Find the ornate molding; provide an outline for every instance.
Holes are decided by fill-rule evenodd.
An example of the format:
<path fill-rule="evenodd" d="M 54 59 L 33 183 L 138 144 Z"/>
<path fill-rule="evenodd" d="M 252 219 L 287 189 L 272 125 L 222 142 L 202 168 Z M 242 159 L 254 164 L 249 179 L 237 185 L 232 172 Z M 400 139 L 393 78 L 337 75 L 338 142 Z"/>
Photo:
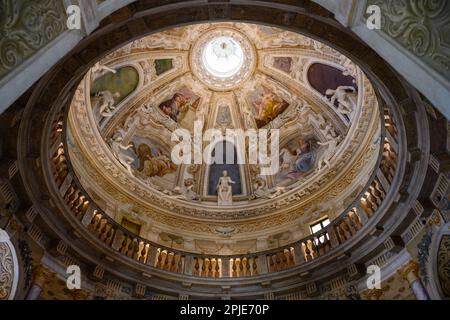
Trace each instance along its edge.
<path fill-rule="evenodd" d="M 375 0 L 368 0 L 367 5 L 377 5 L 381 8 L 382 26 L 381 26 L 384 33 L 413 54 L 447 79 L 450 81 L 450 3 L 445 0 L 430 1 L 422 0 L 417 1 Z"/>
<path fill-rule="evenodd" d="M 0 21 L 0 79 L 12 70 L 20 65 L 42 48 L 53 40 L 64 31 L 66 30 L 66 17 L 63 1 L 59 0 L 27 1 L 28 0 L 7 0 L 2 2 L 1 8 L 2 14 Z"/>

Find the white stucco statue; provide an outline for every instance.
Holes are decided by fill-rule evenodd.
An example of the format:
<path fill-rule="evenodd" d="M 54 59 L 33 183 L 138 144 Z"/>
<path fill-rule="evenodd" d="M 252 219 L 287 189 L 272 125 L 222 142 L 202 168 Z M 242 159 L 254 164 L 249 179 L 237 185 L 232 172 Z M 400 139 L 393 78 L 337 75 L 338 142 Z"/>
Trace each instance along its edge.
<path fill-rule="evenodd" d="M 228 173 L 225 169 L 222 173 L 223 175 L 219 179 L 218 183 L 216 187 L 218 194 L 218 205 L 231 205 L 232 203 L 232 188 L 231 184 L 232 184 L 236 183 L 230 179 L 232 178 L 228 176 Z"/>
<path fill-rule="evenodd" d="M 337 111 L 343 114 L 348 114 L 352 112 L 356 108 L 357 102 L 357 92 L 355 88 L 351 86 L 340 86 L 335 89 L 337 90 L 330 89 L 326 90 L 326 95 L 332 95 L 330 101 L 333 105 L 337 99 L 338 105 Z"/>
<path fill-rule="evenodd" d="M 115 105 L 114 98 L 116 98 L 120 97 L 120 93 L 119 92 L 111 93 L 110 91 L 106 90 L 104 91 L 100 91 L 97 95 L 99 98 L 99 114 L 103 117 L 111 117 L 112 113 L 115 109 Z"/>
<path fill-rule="evenodd" d="M 128 172 L 132 175 L 133 175 L 132 166 L 131 168 L 131 163 L 133 163 L 135 159 L 132 157 L 126 154 L 125 151 L 133 147 L 133 145 L 131 144 L 124 146 L 122 143 L 123 139 L 121 135 L 119 135 L 115 138 L 112 138 L 110 143 L 113 154 L 120 163 L 127 168 Z"/>
<path fill-rule="evenodd" d="M 125 136 L 130 132 L 134 130 L 140 123 L 141 119 L 141 116 L 138 110 L 137 112 L 127 117 L 124 124 L 124 128 L 126 132 Z"/>
<path fill-rule="evenodd" d="M 254 190 L 253 194 L 255 198 L 261 198 L 266 199 L 270 197 L 272 195 L 271 194 L 268 189 L 266 180 L 260 177 L 256 177 L 255 181 L 253 186 Z"/>
<path fill-rule="evenodd" d="M 327 141 L 325 142 L 317 142 L 319 145 L 323 146 L 327 146 L 327 149 L 319 156 L 318 163 L 318 170 L 322 169 L 324 165 L 328 168 L 331 168 L 330 162 L 331 158 L 335 155 L 337 148 L 337 146 L 340 141 L 340 137 L 333 137 L 329 132 L 326 137 Z"/>

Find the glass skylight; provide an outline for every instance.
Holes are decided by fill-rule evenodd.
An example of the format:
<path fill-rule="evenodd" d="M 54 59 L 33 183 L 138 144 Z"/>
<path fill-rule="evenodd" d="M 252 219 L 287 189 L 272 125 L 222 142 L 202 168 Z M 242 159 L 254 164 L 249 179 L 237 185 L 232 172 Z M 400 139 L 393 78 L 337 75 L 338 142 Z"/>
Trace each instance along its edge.
<path fill-rule="evenodd" d="M 217 77 L 226 78 L 231 76 L 238 72 L 242 66 L 243 62 L 243 51 L 239 43 L 230 37 L 222 36 L 221 37 L 217 37 L 209 41 L 204 48 L 203 53 L 202 60 L 205 67 L 211 74 Z"/>

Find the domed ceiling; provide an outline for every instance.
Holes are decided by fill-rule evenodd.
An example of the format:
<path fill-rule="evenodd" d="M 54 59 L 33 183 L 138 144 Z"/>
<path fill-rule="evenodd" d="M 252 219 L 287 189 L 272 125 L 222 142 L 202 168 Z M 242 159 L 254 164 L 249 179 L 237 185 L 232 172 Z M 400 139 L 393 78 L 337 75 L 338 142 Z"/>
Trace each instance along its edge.
<path fill-rule="evenodd" d="M 324 44 L 298 34 L 270 27 L 241 23 L 215 23 L 193 25 L 169 30 L 141 38 L 111 53 L 96 64 L 85 76 L 74 95 L 69 114 L 69 156 L 78 178 L 94 202 L 119 223 L 150 240 L 172 246 L 198 252 L 231 253 L 255 251 L 294 241 L 310 233 L 310 224 L 323 217 L 335 218 L 356 201 L 372 173 L 380 153 L 380 117 L 376 96 L 368 79 L 351 60 Z M 276 170 L 267 174 L 267 163 L 248 161 L 259 152 L 251 148 L 249 132 L 265 133 L 269 151 L 272 142 L 280 141 L 274 156 L 269 158 L 279 164 Z M 179 153 L 192 155 L 190 163 L 176 163 L 173 154 L 184 140 L 200 147 Z M 232 181 L 230 197 L 224 202 L 218 199 L 218 184 L 225 171 Z M 242 145 L 225 134 L 229 129 L 237 129 Z M 232 162 L 220 163 L 218 154 L 232 158 Z M 187 135 L 180 139 L 179 132 Z"/>

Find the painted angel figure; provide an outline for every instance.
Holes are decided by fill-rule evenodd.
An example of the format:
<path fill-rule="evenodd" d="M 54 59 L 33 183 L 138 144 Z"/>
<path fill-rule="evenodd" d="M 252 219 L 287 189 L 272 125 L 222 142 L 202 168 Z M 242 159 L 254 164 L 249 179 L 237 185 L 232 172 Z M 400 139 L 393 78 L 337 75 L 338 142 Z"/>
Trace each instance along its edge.
<path fill-rule="evenodd" d="M 331 158 L 335 155 L 338 143 L 339 143 L 340 139 L 340 137 L 332 137 L 329 133 L 326 138 L 329 139 L 325 142 L 316 142 L 320 145 L 323 146 L 327 146 L 327 148 L 323 154 L 319 157 L 318 162 L 318 170 L 322 169 L 324 165 L 328 168 L 331 168 L 330 162 Z"/>

